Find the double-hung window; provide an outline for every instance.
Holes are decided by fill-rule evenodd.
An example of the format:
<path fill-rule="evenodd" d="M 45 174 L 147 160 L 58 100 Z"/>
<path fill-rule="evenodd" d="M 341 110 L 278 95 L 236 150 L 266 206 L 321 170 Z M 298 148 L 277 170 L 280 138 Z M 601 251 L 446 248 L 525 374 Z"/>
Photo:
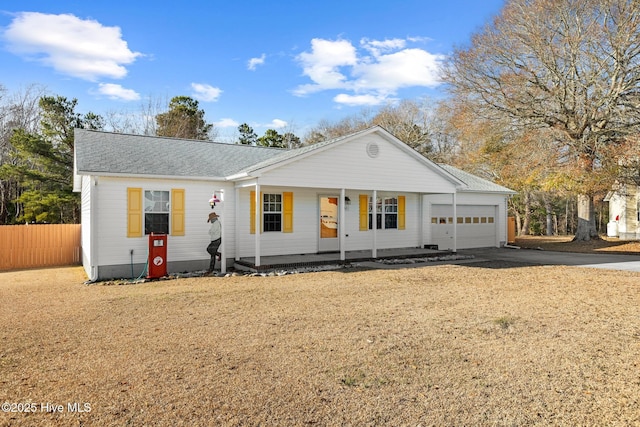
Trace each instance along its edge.
<path fill-rule="evenodd" d="M 263 229 L 265 232 L 274 231 L 282 231 L 282 194 L 263 194 Z"/>
<path fill-rule="evenodd" d="M 152 233 L 161 234 L 169 234 L 170 195 L 170 191 L 156 191 L 144 190 L 144 220 L 145 234 L 147 235 Z"/>
<path fill-rule="evenodd" d="M 372 198 L 370 196 L 369 201 L 369 229 L 373 229 L 374 217 L 374 209 L 375 209 L 375 223 L 377 229 L 398 229 L 398 201 L 397 197 L 391 197 L 383 198 L 379 197 L 376 199 L 375 208 L 374 207 Z"/>

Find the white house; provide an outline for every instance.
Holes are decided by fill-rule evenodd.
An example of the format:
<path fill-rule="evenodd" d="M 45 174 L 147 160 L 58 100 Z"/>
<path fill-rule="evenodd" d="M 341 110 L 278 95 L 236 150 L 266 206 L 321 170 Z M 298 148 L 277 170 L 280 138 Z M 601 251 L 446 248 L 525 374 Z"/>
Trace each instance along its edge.
<path fill-rule="evenodd" d="M 507 240 L 507 200 L 513 191 L 454 168 L 433 163 L 380 127 L 374 127 L 357 133 L 301 148 L 288 150 L 200 141 L 109 133 L 76 129 L 75 134 L 74 191 L 81 192 L 83 265 L 91 281 L 130 276 L 143 270 L 148 258 L 150 232 L 167 234 L 167 266 L 169 272 L 201 270 L 207 268 L 209 255 L 204 251 L 209 241 L 207 215 L 211 210 L 210 201 L 214 196 L 221 200 L 214 209 L 220 215 L 223 228 L 222 268 L 249 256 L 257 267 L 261 265 L 261 256 L 333 252 L 343 261 L 347 251 L 370 250 L 374 259 L 378 250 L 393 248 L 422 248 L 432 245 L 453 251 L 463 248 L 502 246 Z"/>
<path fill-rule="evenodd" d="M 618 184 L 616 191 L 610 191 L 605 198 L 604 201 L 609 203 L 609 214 L 608 235 L 612 237 L 619 237 L 620 239 L 631 240 L 640 239 L 640 190 L 637 185 L 629 184 Z"/>

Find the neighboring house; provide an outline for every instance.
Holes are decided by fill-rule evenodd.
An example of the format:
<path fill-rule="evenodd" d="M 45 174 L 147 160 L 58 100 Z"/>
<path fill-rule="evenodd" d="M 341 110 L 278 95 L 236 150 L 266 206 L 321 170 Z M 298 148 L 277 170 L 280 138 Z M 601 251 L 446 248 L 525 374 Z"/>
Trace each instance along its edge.
<path fill-rule="evenodd" d="M 607 234 L 611 237 L 618 237 L 625 240 L 631 240 L 640 239 L 640 190 L 637 185 L 629 184 L 618 184 L 616 191 L 610 191 L 604 199 L 604 201 L 609 203 L 609 220 Z"/>
<path fill-rule="evenodd" d="M 507 240 L 507 200 L 513 191 L 451 167 L 433 163 L 380 127 L 375 127 L 353 134 L 293 150 L 100 132 L 76 129 L 75 137 L 74 190 L 81 192 L 83 265 L 91 280 L 126 277 L 143 270 L 147 259 L 150 232 L 167 234 L 167 263 L 169 272 L 204 270 L 209 262 L 205 249 L 209 241 L 207 216 L 211 209 L 209 202 L 214 195 L 221 200 L 215 207 L 223 226 L 222 267 L 250 256 L 257 268 L 263 256 L 336 252 L 343 261 L 346 251 L 369 250 L 375 259 L 378 250 L 393 248 L 420 248 L 430 245 L 454 251 L 463 248 L 502 246 Z"/>

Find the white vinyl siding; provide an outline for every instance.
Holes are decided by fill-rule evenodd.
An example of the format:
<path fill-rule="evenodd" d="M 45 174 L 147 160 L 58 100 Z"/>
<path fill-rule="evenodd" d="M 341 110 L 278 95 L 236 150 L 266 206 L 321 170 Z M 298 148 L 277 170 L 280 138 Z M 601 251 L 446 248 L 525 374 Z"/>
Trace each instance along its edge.
<path fill-rule="evenodd" d="M 224 231 L 228 232 L 226 250 L 232 254 L 234 249 L 233 240 L 235 220 L 233 209 L 233 188 L 226 183 L 210 183 L 202 181 L 151 179 L 128 179 L 112 177 L 99 177 L 97 187 L 98 199 L 91 214 L 96 216 L 93 222 L 96 228 L 92 237 L 98 239 L 98 265 L 118 265 L 131 263 L 130 249 L 134 249 L 133 264 L 145 263 L 148 255 L 148 236 L 127 239 L 127 187 L 134 187 L 164 191 L 178 188 L 185 189 L 185 236 L 168 235 L 167 250 L 168 262 L 209 259 L 206 249 L 209 239 L 207 217 L 211 210 L 208 202 L 213 190 L 225 189 L 225 206 L 217 205 L 215 209 L 221 216 Z"/>
<path fill-rule="evenodd" d="M 334 189 L 321 188 L 315 189 L 303 189 L 295 188 L 293 194 L 295 206 L 293 213 L 294 232 L 289 234 L 283 233 L 264 233 L 260 235 L 261 255 L 266 256 L 284 254 L 316 253 L 318 249 L 319 231 L 319 216 L 318 195 L 335 193 Z M 376 230 L 376 239 L 378 248 L 391 248 L 416 247 L 420 246 L 419 197 L 416 193 L 404 194 L 406 202 L 405 213 L 406 230 L 390 229 L 384 229 Z M 351 200 L 350 204 L 345 206 L 345 218 L 340 224 L 340 229 L 345 235 L 345 251 L 371 249 L 373 242 L 373 230 L 359 231 L 359 208 L 358 203 L 360 191 L 347 191 L 346 195 Z M 255 255 L 255 235 L 249 233 L 249 194 L 252 189 L 249 187 L 240 191 L 239 201 L 240 223 L 240 257 L 250 257 Z M 292 189 L 288 187 L 278 187 L 264 186 L 260 188 L 263 194 L 279 193 Z M 398 193 L 377 193 L 380 198 L 398 197 Z"/>
<path fill-rule="evenodd" d="M 82 262 L 88 277 L 91 277 L 90 265 L 92 265 L 92 256 L 94 255 L 91 250 L 91 234 L 92 230 L 91 225 L 91 218 L 92 214 L 91 207 L 91 200 L 92 192 L 91 177 L 86 175 L 81 177 L 81 221 L 82 225 L 81 230 L 81 242 Z"/>
<path fill-rule="evenodd" d="M 402 194 L 409 192 L 453 192 L 455 188 L 453 183 L 439 174 L 440 168 L 434 164 L 431 168 L 396 145 L 376 135 L 369 135 L 359 140 L 352 141 L 323 152 L 316 153 L 310 157 L 302 158 L 273 170 L 267 171 L 260 179 L 261 185 L 288 186 L 294 181 L 297 187 L 338 189 L 387 191 Z M 379 155 L 375 158 L 368 157 L 366 149 L 369 142 L 375 142 L 379 147 Z"/>

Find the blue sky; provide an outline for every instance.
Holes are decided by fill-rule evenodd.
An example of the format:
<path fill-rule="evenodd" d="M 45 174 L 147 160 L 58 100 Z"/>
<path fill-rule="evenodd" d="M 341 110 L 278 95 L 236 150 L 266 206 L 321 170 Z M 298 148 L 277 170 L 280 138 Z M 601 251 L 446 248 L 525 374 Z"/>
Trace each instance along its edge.
<path fill-rule="evenodd" d="M 471 35 L 501 10 L 503 0 L 383 0 L 201 1 L 164 2 L 141 0 L 115 1 L 32 1 L 0 2 L 0 83 L 10 92 L 20 91 L 33 84 L 45 85 L 49 93 L 78 99 L 78 112 L 92 111 L 104 115 L 109 112 L 141 111 L 141 106 L 151 98 L 167 100 L 180 94 L 197 98 L 208 122 L 215 123 L 222 137 L 235 131 L 240 123 L 247 122 L 261 135 L 268 128 L 293 131 L 300 136 L 322 120 L 332 121 L 403 99 L 436 98 L 443 95 L 442 86 L 438 80 L 438 67 L 454 47 L 468 43 Z"/>

